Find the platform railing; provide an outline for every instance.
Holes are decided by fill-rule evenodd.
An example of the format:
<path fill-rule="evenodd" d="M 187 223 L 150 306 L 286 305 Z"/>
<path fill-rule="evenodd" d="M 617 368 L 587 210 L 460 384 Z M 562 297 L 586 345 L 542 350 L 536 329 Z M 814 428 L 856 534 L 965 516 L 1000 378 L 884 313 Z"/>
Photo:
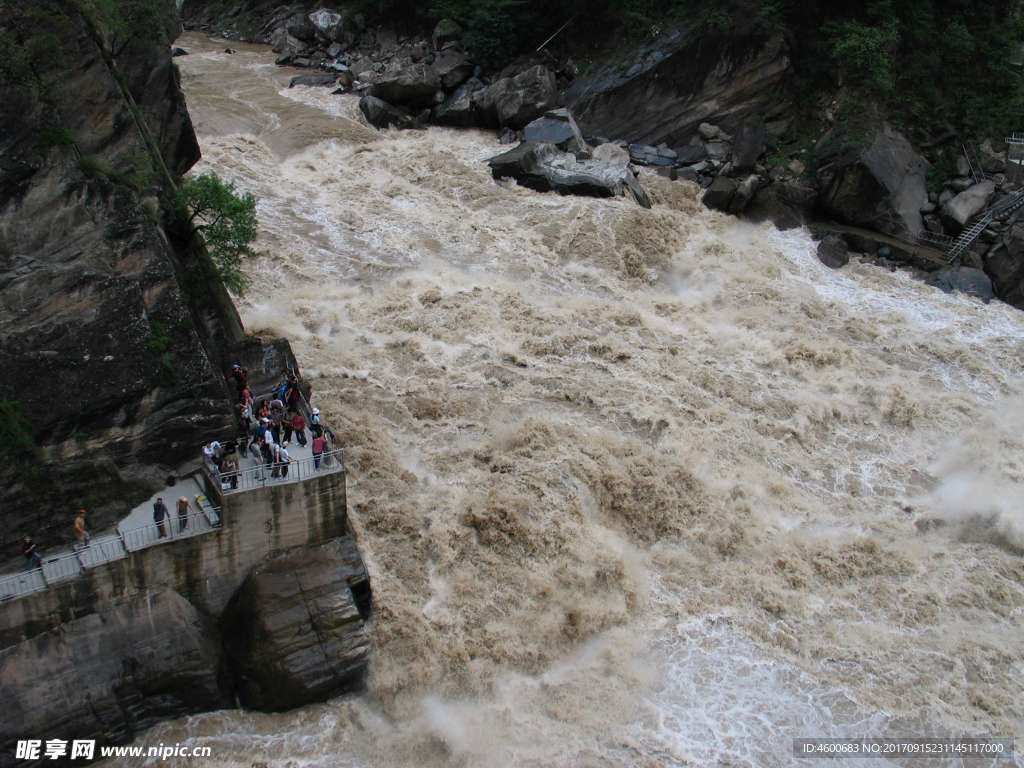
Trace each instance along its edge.
<path fill-rule="evenodd" d="M 163 537 L 156 522 L 123 530 L 117 529 L 114 533 L 96 536 L 86 546 L 76 546 L 72 551 L 41 557 L 42 566 L 7 575 L 0 576 L 0 603 L 42 591 L 53 585 L 76 578 L 91 568 L 126 557 L 128 553 L 218 530 L 221 524 L 221 513 L 219 508 L 203 505 L 198 512 L 193 512 L 181 519 L 172 511 L 164 521 Z"/>
<path fill-rule="evenodd" d="M 119 532 L 126 550 L 130 552 L 199 535 L 219 528 L 220 522 L 219 511 L 213 510 L 214 516 L 203 511 L 191 513 L 180 518 L 172 507 L 161 523 L 149 523 Z"/>
<path fill-rule="evenodd" d="M 263 463 L 235 472 L 219 473 L 219 477 L 224 494 L 232 494 L 273 485 L 280 485 L 297 482 L 344 470 L 343 449 L 334 449 L 315 456 L 286 463 Z M 211 474 L 218 475 L 216 468 L 210 468 Z"/>

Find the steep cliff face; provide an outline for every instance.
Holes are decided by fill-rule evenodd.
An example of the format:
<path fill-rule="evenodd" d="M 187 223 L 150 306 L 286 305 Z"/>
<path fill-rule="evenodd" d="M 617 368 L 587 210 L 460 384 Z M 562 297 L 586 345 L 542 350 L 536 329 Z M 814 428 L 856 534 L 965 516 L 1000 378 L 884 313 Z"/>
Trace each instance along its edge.
<path fill-rule="evenodd" d="M 104 54 L 95 29 L 67 3 L 43 3 L 30 9 L 20 5 L 0 23 L 5 50 L 38 48 L 42 40 L 50 51 L 44 65 L 25 59 L 16 77 L 0 81 L 0 361 L 0 399 L 14 415 L 3 434 L 30 432 L 39 454 L 7 455 L 0 473 L 0 543 L 9 557 L 18 537 L 30 533 L 45 547 L 68 540 L 73 509 L 89 507 L 93 529 L 103 528 L 152 491 L 173 468 L 194 456 L 202 440 L 229 429 L 231 421 L 221 369 L 227 350 L 244 339 L 240 322 L 223 289 L 185 290 L 192 252 L 162 227 L 171 179 L 189 170 L 200 154 L 167 44 L 175 30 L 172 0 L 167 0 L 165 15 L 149 21 L 159 33 L 116 42 L 116 60 Z"/>
<path fill-rule="evenodd" d="M 737 32 L 726 35 L 707 34 L 695 29 L 679 28 L 640 48 L 623 61 L 611 63 L 575 80 L 564 96 L 564 103 L 571 108 L 585 133 L 650 145 L 684 143 L 695 135 L 700 122 L 710 121 L 733 131 L 749 116 L 758 115 L 767 119 L 783 114 L 788 106 L 786 82 L 790 69 L 787 47 L 782 38 Z"/>
<path fill-rule="evenodd" d="M 99 611 L 69 622 L 56 629 L 0 651 L 0 694 L 10 706 L 0 724 L 0 744 L 7 746 L 32 734 L 47 734 L 68 740 L 78 737 L 122 743 L 162 719 L 229 705 L 231 700 L 219 687 L 219 642 L 213 626 L 185 598 L 170 590 L 154 592 L 119 604 L 106 605 Z M 12 752 L 5 750 L 0 765 L 13 765 Z M 45 676 L 46 685 L 39 685 L 39 676 Z"/>

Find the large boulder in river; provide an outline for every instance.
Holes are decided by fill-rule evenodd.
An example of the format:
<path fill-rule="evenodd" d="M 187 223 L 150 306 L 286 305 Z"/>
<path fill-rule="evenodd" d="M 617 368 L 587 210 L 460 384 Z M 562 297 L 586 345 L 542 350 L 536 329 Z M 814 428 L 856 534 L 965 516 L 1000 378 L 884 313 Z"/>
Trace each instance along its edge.
<path fill-rule="evenodd" d="M 540 117 L 526 125 L 523 131 L 523 140 L 529 142 L 554 144 L 564 151 L 578 153 L 587 150 L 587 144 L 570 111 L 563 109 L 550 110 Z"/>
<path fill-rule="evenodd" d="M 370 87 L 369 94 L 391 104 L 411 108 L 430 108 L 436 104 L 435 98 L 441 87 L 441 78 L 432 67 L 422 62 L 410 64 L 397 71 L 384 74 Z"/>
<path fill-rule="evenodd" d="M 435 58 L 432 67 L 444 89 L 449 90 L 458 86 L 470 78 L 473 74 L 475 67 L 462 52 L 453 48 L 449 48 L 438 53 Z"/>
<path fill-rule="evenodd" d="M 433 110 L 431 119 L 435 124 L 458 127 L 470 127 L 475 124 L 476 116 L 473 95 L 484 87 L 483 83 L 474 77 L 453 91 L 444 102 Z"/>
<path fill-rule="evenodd" d="M 739 186 L 739 182 L 735 179 L 724 176 L 718 176 L 706 190 L 703 195 L 702 200 L 706 207 L 725 212 L 729 211 L 734 197 Z"/>
<path fill-rule="evenodd" d="M 943 269 L 929 276 L 927 282 L 932 285 L 947 293 L 963 292 L 981 299 L 986 303 L 992 300 L 995 296 L 991 280 L 983 270 L 962 266 Z"/>
<path fill-rule="evenodd" d="M 488 126 L 522 128 L 530 122 L 556 106 L 558 93 L 554 72 L 541 65 L 536 65 L 512 77 L 501 78 L 474 96 L 475 105 L 482 119 Z"/>
<path fill-rule="evenodd" d="M 924 225 L 920 211 L 928 204 L 926 177 L 929 164 L 915 152 L 905 137 L 886 125 L 859 150 L 849 151 L 827 162 L 817 174 L 821 190 L 819 205 L 823 212 L 846 223 L 872 228 L 901 237 L 918 234 Z"/>
<path fill-rule="evenodd" d="M 836 234 L 829 234 L 818 243 L 817 250 L 817 258 L 826 266 L 833 269 L 837 269 L 846 265 L 849 261 L 849 253 L 846 242 L 842 237 Z"/>
<path fill-rule="evenodd" d="M 768 133 L 763 120 L 758 115 L 744 121 L 734 133 L 732 147 L 732 163 L 734 172 L 749 172 L 754 168 L 759 158 L 765 151 L 768 137 Z"/>
<path fill-rule="evenodd" d="M 640 205 L 651 208 L 650 200 L 628 166 L 628 159 L 623 163 L 606 161 L 602 154 L 596 151 L 593 160 L 578 160 L 575 155 L 560 150 L 553 144 L 524 142 L 515 148 L 488 160 L 494 179 L 513 178 L 521 185 L 540 191 L 556 191 L 562 194 L 568 194 L 601 197 L 617 197 L 629 192 Z"/>
<path fill-rule="evenodd" d="M 379 129 L 383 129 L 392 127 L 399 128 L 407 128 L 412 126 L 414 121 L 409 113 L 374 96 L 366 95 L 360 99 L 359 106 L 360 110 L 370 124 Z"/>
<path fill-rule="evenodd" d="M 276 559 L 254 570 L 232 598 L 221 619 L 228 667 L 241 703 L 245 707 L 274 711 L 292 708 L 361 687 L 366 668 L 370 637 L 364 623 L 369 611 L 369 589 L 365 569 L 353 541 L 347 537 L 318 549 L 306 549 Z"/>
<path fill-rule="evenodd" d="M 942 222 L 954 230 L 962 228 L 972 219 L 984 210 L 988 205 L 995 191 L 995 181 L 987 180 L 971 186 L 943 204 L 942 209 Z"/>
<path fill-rule="evenodd" d="M 1003 241 L 990 251 L 984 262 L 984 269 L 992 281 L 996 295 L 1002 300 L 1024 310 L 1024 223 L 1018 222 L 1012 226 L 1004 236 Z"/>

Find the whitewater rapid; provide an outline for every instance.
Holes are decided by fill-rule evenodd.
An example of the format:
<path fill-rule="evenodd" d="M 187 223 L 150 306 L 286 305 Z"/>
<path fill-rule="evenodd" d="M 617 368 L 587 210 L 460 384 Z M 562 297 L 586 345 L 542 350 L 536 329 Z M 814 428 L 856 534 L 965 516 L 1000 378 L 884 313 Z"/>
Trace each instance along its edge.
<path fill-rule="evenodd" d="M 1015 735 L 1024 723 L 1024 437 L 1024 312 L 934 290 L 905 273 L 856 262 L 836 272 L 818 263 L 808 232 L 747 223 L 703 209 L 694 186 L 643 175 L 656 207 L 645 211 L 630 201 L 558 197 L 491 180 L 484 159 L 502 150 L 491 133 L 467 131 L 378 132 L 361 121 L 355 97 L 286 85 L 293 72 L 274 67 L 269 50 L 190 37 L 178 42 L 192 53 L 177 60 L 205 159 L 192 173 L 213 170 L 259 197 L 260 255 L 248 261 L 253 287 L 237 304 L 250 332 L 286 335 L 348 453 L 350 516 L 374 584 L 373 652 L 367 693 L 277 715 L 224 711 L 162 724 L 138 741 L 210 745 L 220 764 L 320 766 L 791 766 L 793 737 Z"/>

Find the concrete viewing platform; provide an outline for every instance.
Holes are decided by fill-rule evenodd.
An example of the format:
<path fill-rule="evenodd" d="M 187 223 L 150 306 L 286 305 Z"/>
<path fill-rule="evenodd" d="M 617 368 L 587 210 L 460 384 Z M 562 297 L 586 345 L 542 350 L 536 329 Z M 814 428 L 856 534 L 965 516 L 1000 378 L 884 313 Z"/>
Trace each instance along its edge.
<path fill-rule="evenodd" d="M 196 467 L 130 510 L 113 529 L 94 534 L 86 546 L 41 553 L 42 567 L 0 576 L 0 603 L 16 600 L 86 576 L 89 572 L 126 559 L 135 554 L 220 531 L 224 525 L 226 506 L 241 511 L 248 506 L 255 510 L 260 505 L 246 503 L 245 497 L 259 491 L 341 475 L 328 483 L 333 498 L 339 484 L 344 519 L 344 471 L 343 452 L 329 440 L 327 449 L 319 458 L 312 455 L 312 437 L 307 429 L 307 444 L 303 447 L 295 438 L 286 446 L 291 460 L 287 464 L 265 465 L 255 450 L 239 456 L 238 473 L 222 473 L 200 456 Z M 154 503 L 161 497 L 167 509 L 167 517 L 161 526 L 154 521 Z M 187 515 L 179 517 L 177 503 L 182 497 L 188 501 Z M 301 407 L 308 419 L 311 412 L 304 398 Z"/>

